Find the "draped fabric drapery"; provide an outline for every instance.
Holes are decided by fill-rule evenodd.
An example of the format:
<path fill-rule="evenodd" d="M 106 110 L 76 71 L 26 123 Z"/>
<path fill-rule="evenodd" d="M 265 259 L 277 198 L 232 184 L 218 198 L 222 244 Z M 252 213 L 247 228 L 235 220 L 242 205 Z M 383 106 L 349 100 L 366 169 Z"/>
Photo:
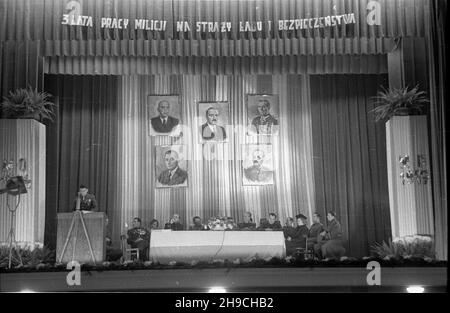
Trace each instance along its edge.
<path fill-rule="evenodd" d="M 281 221 L 300 212 L 310 217 L 315 208 L 313 178 L 311 162 L 311 132 L 307 77 L 282 75 L 206 76 L 174 76 L 125 76 L 121 78 L 122 85 L 119 96 L 118 175 L 119 186 L 117 203 L 120 209 L 115 212 L 113 233 L 123 232 L 125 223 L 129 224 L 133 217 L 139 216 L 148 222 L 155 217 L 162 224 L 168 221 L 171 214 L 180 213 L 184 225 L 189 225 L 193 216 L 198 215 L 205 219 L 215 215 L 230 216 L 241 222 L 245 211 L 252 211 L 255 222 L 273 212 L 278 213 Z M 280 119 L 281 127 L 279 135 L 264 142 L 273 144 L 275 171 L 275 184 L 267 186 L 242 186 L 241 148 L 245 142 L 249 142 L 244 130 L 245 112 L 245 95 L 256 94 L 277 94 L 280 98 Z M 148 94 L 177 94 L 181 96 L 183 121 L 189 132 L 179 139 L 166 136 L 150 137 L 146 129 L 145 112 Z M 155 145 L 184 144 L 188 149 L 188 161 L 189 184 L 187 188 L 160 189 L 155 188 Z M 230 103 L 230 142 L 204 146 L 198 142 L 197 126 L 197 103 L 207 101 L 226 101 Z M 216 156 L 211 159 L 211 152 Z"/>
<path fill-rule="evenodd" d="M 429 54 L 428 66 L 430 70 L 429 80 L 430 90 L 430 126 L 431 133 L 430 139 L 432 155 L 432 175 L 431 179 L 433 186 L 433 202 L 435 221 L 435 236 L 437 257 L 444 260 L 448 260 L 448 244 L 446 238 L 448 238 L 448 227 L 447 223 L 448 219 L 447 181 L 446 144 L 446 118 L 448 115 L 448 106 L 445 99 L 448 98 L 446 58 L 446 47 L 447 39 L 444 32 L 447 27 L 446 18 L 448 6 L 447 1 L 443 0 L 438 0 L 431 3 L 431 12 L 428 24 L 428 56 Z"/>
<path fill-rule="evenodd" d="M 48 74 L 102 75 L 182 75 L 244 75 L 273 74 L 277 75 L 286 74 L 336 74 L 341 73 L 364 74 L 388 73 L 387 54 L 362 55 L 350 54 L 342 55 L 322 55 L 288 56 L 242 57 L 129 57 L 46 57 L 44 72 Z"/>
<path fill-rule="evenodd" d="M 47 91 L 54 95 L 55 102 L 58 106 L 57 114 L 55 123 L 50 123 L 47 130 L 47 181 L 46 242 L 55 243 L 56 234 L 55 221 L 57 212 L 72 212 L 73 200 L 80 184 L 86 185 L 92 193 L 96 195 L 100 210 L 110 215 L 116 207 L 113 201 L 117 183 L 116 177 L 117 161 L 117 98 L 118 78 L 111 76 L 51 76 L 46 77 Z"/>
<path fill-rule="evenodd" d="M 123 0 L 119 1 L 105 0 L 87 1 L 35 0 L 5 0 L 0 2 L 0 41 L 42 41 L 43 56 L 81 55 L 144 56 L 248 56 L 281 54 L 292 55 L 303 53 L 320 54 L 336 47 L 344 47 L 345 53 L 364 52 L 375 53 L 386 52 L 383 42 L 399 36 L 424 36 L 425 32 L 424 21 L 429 9 L 428 0 L 385 0 L 377 1 L 379 7 L 377 23 L 367 23 L 368 12 L 373 11 L 374 4 L 369 0 L 241 0 L 234 1 L 222 0 Z M 325 27 L 306 26 L 289 29 L 292 24 L 288 23 L 287 30 L 280 31 L 278 26 L 279 20 L 305 19 L 348 14 L 353 14 L 354 22 L 345 24 Z M 92 25 L 86 26 L 63 25 L 63 14 L 68 14 L 92 17 Z M 167 21 L 165 31 L 147 30 L 136 26 L 135 19 Z M 231 30 L 199 31 L 196 22 L 231 22 Z M 129 19 L 129 25 L 121 29 L 105 27 L 101 22 L 101 18 L 115 18 Z M 243 31 L 239 22 L 264 23 L 260 31 Z M 189 22 L 189 30 L 177 28 L 177 22 Z M 272 23 L 269 28 L 268 21 Z"/>
<path fill-rule="evenodd" d="M 319 75 L 311 77 L 311 95 L 313 148 L 316 208 L 322 215 L 325 224 L 325 213 L 332 211 L 337 212 L 337 219 L 341 222 L 350 256 L 368 256 L 372 244 L 391 238 L 386 155 L 385 126 L 383 122 L 375 123 L 374 114 L 369 112 L 375 107 L 371 97 L 375 96 L 381 85 L 387 86 L 387 76 L 363 75 Z"/>

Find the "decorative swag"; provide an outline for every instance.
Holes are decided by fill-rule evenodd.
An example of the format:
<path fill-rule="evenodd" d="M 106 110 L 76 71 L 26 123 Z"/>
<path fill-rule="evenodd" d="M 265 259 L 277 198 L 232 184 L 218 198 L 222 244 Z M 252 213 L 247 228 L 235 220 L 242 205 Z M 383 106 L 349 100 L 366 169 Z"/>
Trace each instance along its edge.
<path fill-rule="evenodd" d="M 349 54 L 371 54 L 386 53 L 394 47 L 393 39 L 402 36 L 425 37 L 425 18 L 429 9 L 428 2 L 423 0 L 302 0 L 292 1 L 270 0 L 125 0 L 69 0 L 65 1 L 57 0 L 5 0 L 0 3 L 0 41 L 40 41 L 41 55 L 48 56 L 263 56 L 286 55 Z M 209 28 L 208 23 L 216 22 L 227 27 Z M 157 24 L 165 25 L 163 30 L 155 30 Z"/>

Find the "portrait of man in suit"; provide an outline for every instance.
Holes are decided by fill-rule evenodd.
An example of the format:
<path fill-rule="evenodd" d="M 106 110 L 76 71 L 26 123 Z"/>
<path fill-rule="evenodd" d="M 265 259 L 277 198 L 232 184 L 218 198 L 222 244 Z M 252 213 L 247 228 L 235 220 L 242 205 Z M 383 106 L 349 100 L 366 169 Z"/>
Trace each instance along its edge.
<path fill-rule="evenodd" d="M 157 146 L 157 154 L 160 153 L 160 160 L 157 160 L 157 168 L 156 172 L 158 176 L 157 177 L 157 187 L 183 187 L 187 186 L 187 181 L 188 175 L 187 171 L 181 166 L 181 162 L 185 162 L 180 157 L 179 149 L 176 149 L 177 146 L 165 147 Z M 164 167 L 161 172 L 162 165 L 158 169 L 158 164 L 162 164 L 160 163 L 164 162 Z"/>
<path fill-rule="evenodd" d="M 206 121 L 202 124 L 200 129 L 202 141 L 207 142 L 223 142 L 227 141 L 227 135 L 225 127 L 220 125 L 225 125 L 228 121 L 228 103 L 224 102 L 219 103 L 199 103 L 199 112 L 205 112 Z"/>
<path fill-rule="evenodd" d="M 278 105 L 277 96 L 268 96 L 248 95 L 248 114 L 251 121 L 250 130 L 250 134 L 263 135 L 269 135 L 276 134 L 278 131 L 279 119 L 278 121 L 277 115 Z"/>
<path fill-rule="evenodd" d="M 178 96 L 149 96 L 150 105 L 149 109 L 150 125 L 150 135 L 156 136 L 160 135 L 179 136 L 179 128 L 180 120 L 179 115 L 180 109 L 180 105 L 178 101 Z M 151 117 L 152 113 L 158 116 Z"/>
<path fill-rule="evenodd" d="M 246 155 L 244 156 L 243 183 L 245 185 L 266 185 L 273 184 L 273 169 L 271 153 L 271 145 L 248 145 L 246 150 Z"/>

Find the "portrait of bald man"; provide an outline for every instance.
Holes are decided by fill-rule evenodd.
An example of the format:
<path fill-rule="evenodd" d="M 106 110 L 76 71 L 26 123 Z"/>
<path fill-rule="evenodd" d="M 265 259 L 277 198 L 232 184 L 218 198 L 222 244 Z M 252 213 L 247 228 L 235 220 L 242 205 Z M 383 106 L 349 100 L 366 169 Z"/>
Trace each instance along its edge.
<path fill-rule="evenodd" d="M 179 124 L 180 122 L 179 118 L 172 116 L 171 113 L 175 109 L 171 103 L 176 102 L 170 99 L 174 97 L 168 95 L 167 98 L 160 99 L 156 100 L 156 104 L 154 104 L 154 107 L 158 113 L 158 115 L 150 119 L 152 129 L 157 133 L 155 134 L 167 135 L 171 134 L 174 130 Z M 178 110 L 180 108 L 175 108 Z"/>

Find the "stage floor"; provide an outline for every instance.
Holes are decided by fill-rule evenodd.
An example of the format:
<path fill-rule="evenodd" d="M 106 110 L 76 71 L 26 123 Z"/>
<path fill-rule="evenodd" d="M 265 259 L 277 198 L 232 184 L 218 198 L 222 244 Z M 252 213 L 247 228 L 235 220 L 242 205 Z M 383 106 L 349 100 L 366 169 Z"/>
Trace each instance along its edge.
<path fill-rule="evenodd" d="M 232 268 L 202 269 L 158 269 L 94 271 L 81 271 L 80 286 L 68 286 L 66 280 L 69 271 L 21 273 L 0 273 L 0 292 L 17 292 L 25 290 L 38 292 L 99 291 L 112 291 L 189 292 L 207 292 L 211 287 L 218 286 L 225 288 L 229 292 L 299 292 L 303 291 L 314 292 L 343 292 L 357 291 L 362 292 L 405 292 L 406 286 L 417 285 L 425 286 L 427 291 L 445 291 L 447 284 L 447 267 L 400 267 L 381 268 L 381 286 L 367 286 L 367 280 L 368 270 L 364 268 L 348 267 L 318 268 L 311 267 L 307 268 Z"/>

